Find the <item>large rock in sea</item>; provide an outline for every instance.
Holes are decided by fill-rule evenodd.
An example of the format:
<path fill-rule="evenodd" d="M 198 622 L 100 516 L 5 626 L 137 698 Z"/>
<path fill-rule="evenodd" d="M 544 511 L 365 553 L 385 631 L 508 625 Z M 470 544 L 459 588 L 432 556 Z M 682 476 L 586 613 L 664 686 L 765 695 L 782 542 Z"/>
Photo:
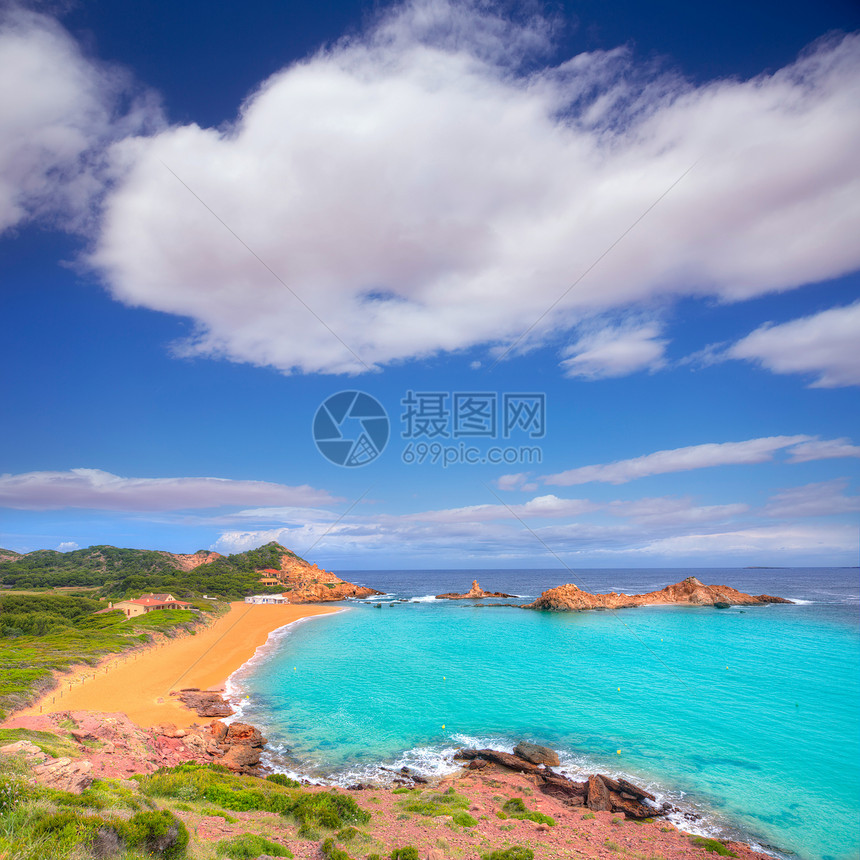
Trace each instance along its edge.
<path fill-rule="evenodd" d="M 560 761 L 557 753 L 550 748 L 529 742 L 525 741 L 521 741 L 515 747 L 513 751 L 514 755 L 518 756 L 536 765 L 543 764 L 552 767 L 556 767 L 560 765 Z"/>
<path fill-rule="evenodd" d="M 502 598 L 511 598 L 516 596 L 499 592 L 490 592 L 483 590 L 476 579 L 473 582 L 469 591 L 465 593 L 447 593 L 436 595 L 436 599 L 446 599 L 450 600 L 467 599 Z"/>
<path fill-rule="evenodd" d="M 793 603 L 789 600 L 765 594 L 753 596 L 724 585 L 704 585 L 695 577 L 691 576 L 662 590 L 642 594 L 628 595 L 623 593 L 595 594 L 579 589 L 575 584 L 567 584 L 545 591 L 532 604 L 526 604 L 521 608 L 557 611 L 576 611 L 625 608 L 647 605 L 663 605 L 667 604 L 712 606 L 743 605 L 762 605 L 772 603 Z"/>

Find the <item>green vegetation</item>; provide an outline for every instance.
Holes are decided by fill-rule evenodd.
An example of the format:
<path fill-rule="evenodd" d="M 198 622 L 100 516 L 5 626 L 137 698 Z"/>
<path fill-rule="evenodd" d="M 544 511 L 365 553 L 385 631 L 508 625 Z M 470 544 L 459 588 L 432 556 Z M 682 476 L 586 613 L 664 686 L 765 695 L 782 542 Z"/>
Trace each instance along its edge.
<path fill-rule="evenodd" d="M 397 848 L 392 851 L 390 855 L 390 860 L 420 860 L 418 850 L 412 846 L 406 846 L 401 848 Z"/>
<path fill-rule="evenodd" d="M 247 833 L 232 839 L 224 839 L 219 841 L 217 848 L 219 855 L 228 857 L 232 860 L 252 860 L 263 854 L 275 857 L 284 857 L 291 858 L 295 855 L 288 849 L 283 846 L 256 835 Z"/>
<path fill-rule="evenodd" d="M 555 826 L 556 822 L 552 817 L 539 812 L 528 809 L 521 798 L 511 798 L 503 805 L 502 810 L 509 818 L 520 820 L 529 820 L 538 823 L 542 823 L 551 826 Z"/>
<path fill-rule="evenodd" d="M 587 812 L 581 816 L 581 819 L 584 820 L 595 819 L 597 815 L 593 812 Z"/>
<path fill-rule="evenodd" d="M 148 776 L 137 777 L 143 795 L 154 798 L 173 798 L 188 801 L 206 802 L 232 811 L 265 811 L 284 815 L 294 820 L 299 826 L 299 835 L 312 837 L 319 828 L 334 830 L 347 825 L 368 823 L 370 815 L 358 807 L 353 799 L 334 790 L 326 793 L 311 793 L 281 786 L 277 782 L 233 774 L 219 765 L 182 764 L 171 768 L 163 768 Z"/>
<path fill-rule="evenodd" d="M 170 636 L 194 630 L 201 621 L 199 614 L 186 610 L 162 610 L 127 620 L 120 611 L 95 614 L 104 604 L 86 597 L 50 594 L 0 594 L 0 718 L 7 712 L 25 706 L 56 686 L 52 676 L 53 671 L 67 671 L 72 664 L 96 665 L 104 656 L 119 653 L 149 641 L 155 632 Z"/>
<path fill-rule="evenodd" d="M 716 839 L 706 837 L 696 836 L 691 839 L 693 843 L 709 852 L 717 854 L 721 856 L 737 857 L 737 854 L 729 849 L 724 843 Z"/>
<path fill-rule="evenodd" d="M 119 780 L 97 780 L 79 795 L 27 784 L 27 766 L 21 758 L 0 756 L 0 857 L 16 860 L 79 860 L 84 857 L 120 858 L 134 860 L 156 857 L 166 860 L 180 860 L 188 855 L 189 831 L 175 813 L 184 812 L 201 815 L 221 815 L 232 821 L 226 810 L 263 811 L 279 814 L 296 824 L 300 835 L 307 836 L 318 827 L 337 832 L 336 838 L 343 841 L 368 838 L 352 825 L 367 823 L 371 817 L 350 798 L 335 791 L 313 794 L 266 780 L 234 774 L 219 766 L 185 764 L 134 777 L 136 787 Z M 219 841 L 213 848 L 219 856 L 239 860 L 266 854 L 275 857 L 294 857 L 287 847 L 262 835 L 248 833 Z M 331 860 L 349 858 L 330 835 L 322 845 L 323 855 Z M 198 844 L 191 856 L 200 856 Z"/>
<path fill-rule="evenodd" d="M 448 815 L 454 817 L 457 813 L 469 809 L 469 800 L 465 796 L 457 794 L 452 787 L 443 793 L 435 793 L 424 796 L 419 792 L 415 792 L 414 797 L 404 801 L 403 808 L 408 812 L 419 814 L 424 816 L 433 817 Z"/>
<path fill-rule="evenodd" d="M 454 813 L 452 817 L 454 823 L 462 827 L 473 827 L 477 825 L 477 820 L 466 811 L 461 810 Z"/>
<path fill-rule="evenodd" d="M 65 756 L 74 757 L 77 753 L 77 746 L 67 738 L 46 732 L 23 729 L 12 729 L 0 728 L 0 747 L 22 740 L 30 741 L 48 755 L 54 758 Z"/>
<path fill-rule="evenodd" d="M 40 550 L 0 563 L 0 585 L 21 589 L 40 589 L 74 586 L 79 587 L 98 586 L 102 597 L 123 598 L 151 591 L 173 593 L 177 598 L 187 600 L 203 594 L 229 599 L 239 599 L 252 593 L 279 593 L 282 587 L 261 587 L 257 571 L 266 568 L 279 568 L 282 555 L 301 558 L 274 541 L 263 547 L 243 553 L 222 557 L 188 571 L 179 570 L 171 554 L 160 551 L 120 548 L 104 545 L 63 553 L 47 550 Z"/>
<path fill-rule="evenodd" d="M 301 782 L 290 778 L 283 774 L 271 774 L 266 777 L 267 781 L 272 782 L 280 786 L 297 788 L 301 786 Z"/>
<path fill-rule="evenodd" d="M 331 838 L 326 838 L 320 846 L 320 852 L 326 860 L 352 860 L 349 854 L 336 846 L 335 841 Z"/>
<path fill-rule="evenodd" d="M 482 860 L 534 860 L 534 853 L 532 849 L 522 846 L 513 846 L 506 849 L 498 849 L 486 854 L 481 855 Z"/>

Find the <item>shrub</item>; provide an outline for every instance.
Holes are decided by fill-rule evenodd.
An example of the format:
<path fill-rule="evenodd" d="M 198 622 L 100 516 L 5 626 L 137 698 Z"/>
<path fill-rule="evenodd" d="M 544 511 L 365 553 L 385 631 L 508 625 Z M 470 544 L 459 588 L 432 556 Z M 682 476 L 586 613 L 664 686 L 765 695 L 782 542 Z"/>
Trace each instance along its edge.
<path fill-rule="evenodd" d="M 311 832 L 317 827 L 334 830 L 348 824 L 366 824 L 370 819 L 370 814 L 359 807 L 352 798 L 331 791 L 327 793 L 299 793 L 285 812 L 296 820 L 300 824 L 299 834 Z"/>
<path fill-rule="evenodd" d="M 538 823 L 543 823 L 551 826 L 555 826 L 555 821 L 552 817 L 536 811 L 529 810 L 525 805 L 521 798 L 511 798 L 503 805 L 502 810 L 511 818 L 521 820 L 529 820 Z"/>
<path fill-rule="evenodd" d="M 222 839 L 217 846 L 217 852 L 234 860 L 250 860 L 264 854 L 274 857 L 282 857 L 293 858 L 293 854 L 290 850 L 279 844 L 270 841 L 254 834 L 247 833 L 231 839 Z"/>
<path fill-rule="evenodd" d="M 407 846 L 402 848 L 395 848 L 390 855 L 390 860 L 420 860 L 418 850 L 412 846 Z"/>
<path fill-rule="evenodd" d="M 467 810 L 469 806 L 469 800 L 464 796 L 456 794 L 452 788 L 441 794 L 434 794 L 424 797 L 416 794 L 415 799 L 406 802 L 404 807 L 406 811 L 426 816 L 454 815 L 458 810 Z"/>
<path fill-rule="evenodd" d="M 584 820 L 595 819 L 596 817 L 595 813 L 593 812 L 587 812 L 581 816 L 581 819 Z"/>
<path fill-rule="evenodd" d="M 132 846 L 171 860 L 184 857 L 189 839 L 188 831 L 183 823 L 167 810 L 139 812 L 132 816 L 123 829 L 127 842 Z"/>
<path fill-rule="evenodd" d="M 328 838 L 321 844 L 320 849 L 322 856 L 328 860 L 352 860 L 352 858 L 344 851 L 336 846 L 334 841 L 332 838 Z"/>
<path fill-rule="evenodd" d="M 733 857 L 737 857 L 737 854 L 729 849 L 724 843 L 716 839 L 705 837 L 697 836 L 692 839 L 693 843 L 703 848 L 707 851 L 723 856 Z"/>
<path fill-rule="evenodd" d="M 529 848 L 522 846 L 514 846 L 506 849 L 498 849 L 486 854 L 482 855 L 482 860 L 534 860 L 534 852 Z"/>
<path fill-rule="evenodd" d="M 277 773 L 275 774 L 271 774 L 266 777 L 266 780 L 280 786 L 292 788 L 297 788 L 301 786 L 301 783 L 282 774 Z"/>
<path fill-rule="evenodd" d="M 452 818 L 454 823 L 463 827 L 473 827 L 477 825 L 477 820 L 466 811 L 461 810 L 455 813 Z"/>

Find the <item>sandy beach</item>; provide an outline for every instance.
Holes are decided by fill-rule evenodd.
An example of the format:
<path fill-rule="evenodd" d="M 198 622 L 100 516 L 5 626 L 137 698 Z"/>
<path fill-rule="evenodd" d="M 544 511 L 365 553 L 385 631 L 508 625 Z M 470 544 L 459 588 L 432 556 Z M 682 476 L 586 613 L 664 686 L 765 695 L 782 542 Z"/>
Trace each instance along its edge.
<path fill-rule="evenodd" d="M 168 722 L 181 726 L 187 726 L 202 719 L 181 705 L 169 692 L 183 688 L 220 689 L 233 672 L 250 659 L 273 631 L 303 618 L 336 612 L 336 608 L 312 605 L 256 605 L 234 602 L 227 613 L 211 625 L 192 636 L 187 636 L 135 655 L 120 655 L 88 673 L 96 675 L 80 681 L 81 673 L 61 678 L 61 686 L 33 706 L 17 713 L 22 716 L 81 710 L 124 713 L 136 724 L 146 727 Z"/>

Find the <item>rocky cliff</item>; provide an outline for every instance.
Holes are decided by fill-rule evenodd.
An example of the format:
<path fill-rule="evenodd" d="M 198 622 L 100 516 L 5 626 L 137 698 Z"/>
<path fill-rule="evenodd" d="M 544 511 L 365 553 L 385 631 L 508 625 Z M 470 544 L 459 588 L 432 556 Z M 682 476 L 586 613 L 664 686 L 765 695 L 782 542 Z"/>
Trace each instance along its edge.
<path fill-rule="evenodd" d="M 223 556 L 219 553 L 212 551 L 200 550 L 192 554 L 173 553 L 165 552 L 164 555 L 168 557 L 177 568 L 183 571 L 190 571 L 202 565 L 210 564 Z"/>
<path fill-rule="evenodd" d="M 456 593 L 447 593 L 436 595 L 436 599 L 447 599 L 451 600 L 464 599 L 505 598 L 511 598 L 516 596 L 499 592 L 489 592 L 482 589 L 477 580 L 474 579 L 469 592 L 460 594 Z"/>
<path fill-rule="evenodd" d="M 733 605 L 761 605 L 771 603 L 791 603 L 792 601 L 769 595 L 752 596 L 725 585 L 705 585 L 696 578 L 691 576 L 676 584 L 670 585 L 661 590 L 642 594 L 628 595 L 623 593 L 593 594 L 582 590 L 572 583 L 544 591 L 538 599 L 522 608 L 557 611 L 574 611 L 629 608 L 637 606 L 666 604 L 716 606 L 720 608 Z"/>
<path fill-rule="evenodd" d="M 343 580 L 333 573 L 324 570 L 298 557 L 284 549 L 279 562 L 280 574 L 279 579 L 285 584 L 284 593 L 291 603 L 310 603 L 339 601 L 348 597 L 361 598 L 383 593 L 374 589 L 356 585 Z"/>

